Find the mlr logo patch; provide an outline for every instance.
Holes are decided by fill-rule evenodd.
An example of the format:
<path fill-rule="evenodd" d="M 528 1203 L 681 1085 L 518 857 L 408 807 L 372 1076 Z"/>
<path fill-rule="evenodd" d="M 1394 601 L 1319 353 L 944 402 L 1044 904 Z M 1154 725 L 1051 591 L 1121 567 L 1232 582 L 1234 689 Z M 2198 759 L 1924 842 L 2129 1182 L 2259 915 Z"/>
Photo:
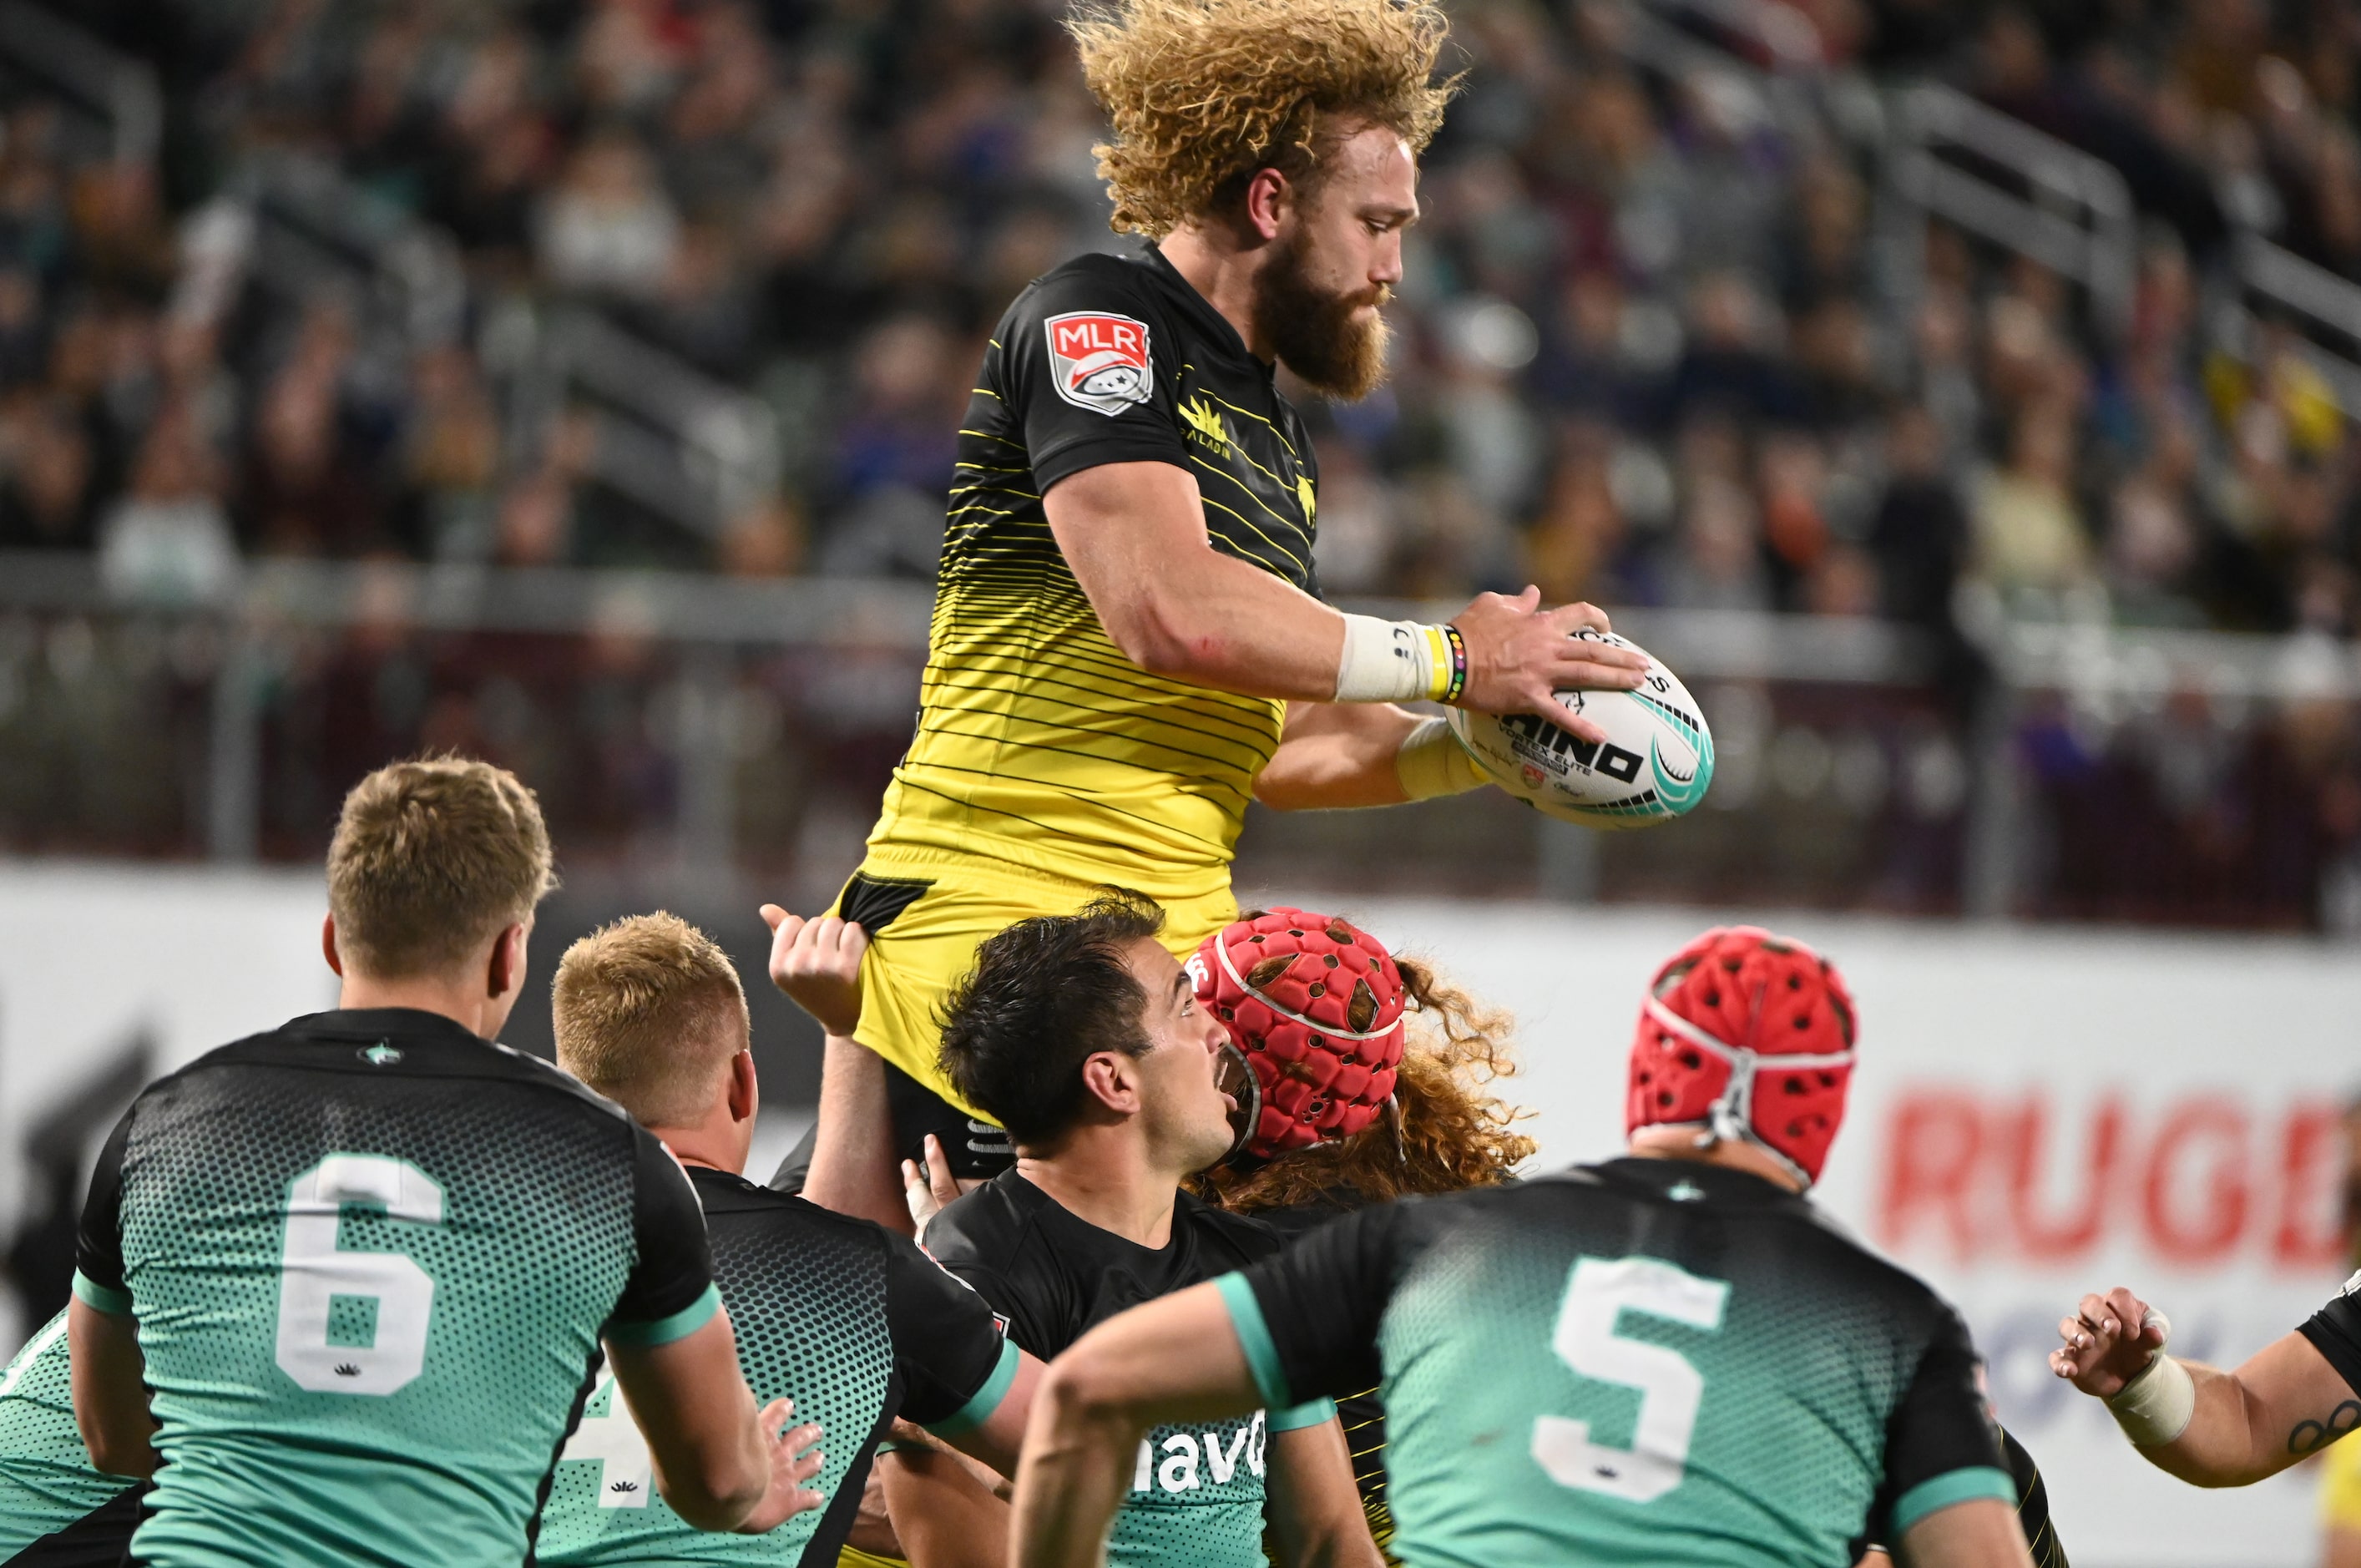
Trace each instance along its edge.
<path fill-rule="evenodd" d="M 1048 318 L 1045 323 L 1051 367 L 1058 395 L 1070 403 L 1114 417 L 1151 400 L 1149 335 L 1148 324 L 1126 316 L 1095 313 L 1071 313 Z"/>

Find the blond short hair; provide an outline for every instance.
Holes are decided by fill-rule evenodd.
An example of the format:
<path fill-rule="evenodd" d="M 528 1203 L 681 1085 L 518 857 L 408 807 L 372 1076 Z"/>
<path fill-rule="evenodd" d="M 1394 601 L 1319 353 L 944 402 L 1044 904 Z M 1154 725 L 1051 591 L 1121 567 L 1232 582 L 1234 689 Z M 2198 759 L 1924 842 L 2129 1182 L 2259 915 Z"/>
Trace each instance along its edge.
<path fill-rule="evenodd" d="M 553 1011 L 558 1062 L 584 1083 L 624 1107 L 645 1126 L 680 1126 L 701 1121 L 732 1058 L 748 1045 L 751 1024 L 741 981 L 728 957 L 711 938 L 678 916 L 660 911 L 617 920 L 574 942 L 560 961 L 553 985 Z"/>
<path fill-rule="evenodd" d="M 1433 80 L 1448 22 L 1433 0 L 1094 0 L 1068 21 L 1088 86 L 1109 117 L 1114 137 L 1094 148 L 1114 209 L 1110 226 L 1160 238 L 1186 221 L 1212 214 L 1240 196 L 1255 170 L 1271 166 L 1299 186 L 1316 187 L 1323 159 L 1343 136 L 1369 126 L 1390 129 L 1420 152 L 1437 132 L 1456 82 Z"/>
<path fill-rule="evenodd" d="M 464 963 L 505 927 L 526 920 L 555 883 L 549 835 L 534 794 L 511 773 L 478 760 L 450 756 L 394 762 L 376 770 L 355 785 L 345 799 L 326 861 L 327 893 L 341 959 L 369 977 L 398 979 L 441 973 Z"/>

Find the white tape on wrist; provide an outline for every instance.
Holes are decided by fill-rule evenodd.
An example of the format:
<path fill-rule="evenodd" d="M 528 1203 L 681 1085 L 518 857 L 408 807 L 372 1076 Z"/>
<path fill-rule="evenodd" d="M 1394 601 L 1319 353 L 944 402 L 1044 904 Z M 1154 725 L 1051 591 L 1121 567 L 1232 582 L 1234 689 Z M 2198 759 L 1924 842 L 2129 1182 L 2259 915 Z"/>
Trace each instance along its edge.
<path fill-rule="evenodd" d="M 2193 1416 L 2197 1392 L 2192 1376 L 2182 1364 L 2159 1349 L 2150 1365 L 2105 1402 L 2114 1420 L 2136 1446 L 2154 1447 L 2170 1443 L 2183 1434 Z"/>
<path fill-rule="evenodd" d="M 1455 736 L 1445 718 L 1427 718 L 1410 732 L 1396 754 L 1397 773 L 1409 800 L 1419 801 L 1467 792 L 1489 783 Z"/>
<path fill-rule="evenodd" d="M 1427 626 L 1411 620 L 1391 621 L 1370 616 L 1345 614 L 1345 641 L 1339 664 L 1334 700 L 1341 702 L 1375 702 L 1415 700 L 1428 697 L 1436 687 L 1436 663 Z"/>

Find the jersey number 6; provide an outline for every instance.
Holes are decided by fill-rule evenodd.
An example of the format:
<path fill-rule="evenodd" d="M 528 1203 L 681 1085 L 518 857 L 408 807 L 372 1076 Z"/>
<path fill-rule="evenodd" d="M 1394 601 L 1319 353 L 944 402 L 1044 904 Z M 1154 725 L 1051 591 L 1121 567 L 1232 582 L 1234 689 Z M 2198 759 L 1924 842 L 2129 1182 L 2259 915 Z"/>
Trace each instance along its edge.
<path fill-rule="evenodd" d="M 401 1388 L 423 1371 L 434 1285 L 416 1261 L 402 1254 L 346 1250 L 337 1246 L 341 1211 L 346 1204 L 379 1209 L 390 1219 L 439 1224 L 444 1213 L 443 1188 L 409 1163 L 384 1156 L 335 1153 L 295 1179 L 288 1201 L 274 1360 L 300 1387 L 318 1393 L 385 1396 Z"/>
<path fill-rule="evenodd" d="M 1622 1337 L 1616 1333 L 1618 1316 L 1628 1310 L 1718 1333 L 1730 1288 L 1727 1282 L 1699 1277 L 1660 1259 L 1635 1256 L 1614 1260 L 1585 1256 L 1576 1262 L 1556 1322 L 1552 1348 L 1567 1365 L 1584 1378 L 1637 1389 L 1642 1398 L 1631 1449 L 1594 1444 L 1586 1420 L 1548 1415 L 1537 1418 L 1530 1447 L 1533 1460 L 1559 1485 L 1646 1504 L 1672 1491 L 1682 1480 L 1703 1390 L 1703 1377 L 1685 1356 L 1666 1346 Z"/>

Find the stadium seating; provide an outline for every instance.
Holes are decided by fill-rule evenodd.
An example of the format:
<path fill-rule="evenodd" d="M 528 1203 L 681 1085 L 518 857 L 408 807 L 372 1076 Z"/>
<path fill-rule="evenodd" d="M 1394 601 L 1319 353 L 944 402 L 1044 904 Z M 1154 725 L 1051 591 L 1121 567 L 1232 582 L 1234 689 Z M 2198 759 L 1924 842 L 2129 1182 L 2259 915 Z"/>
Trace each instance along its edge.
<path fill-rule="evenodd" d="M 1389 386 L 1364 405 L 1319 409 L 1323 586 L 1338 597 L 1439 599 L 1538 580 L 1548 596 L 1669 612 L 1777 612 L 1895 627 L 1927 678 L 1874 732 L 1878 799 L 1957 799 L 1993 736 L 2014 738 L 2039 818 L 2010 899 L 2054 913 L 2147 916 L 2207 900 L 2232 920 L 2320 922 L 2361 817 L 2351 705 L 2331 699 L 2260 727 L 2220 689 L 2085 694 L 2050 666 L 1994 716 L 1995 627 L 2054 624 L 2273 632 L 2341 649 L 2355 619 L 2354 406 L 2361 218 L 2352 46 L 2329 33 L 2274 35 L 2256 5 L 2115 8 L 2103 35 L 1998 7 L 1832 1 L 1470 2 L 1454 8 L 1467 87 L 1428 160 Z M 0 34 L 7 126 L 0 178 L 0 548 L 93 556 L 118 594 L 202 602 L 256 563 L 288 558 L 927 580 L 956 417 L 988 323 L 1023 280 L 1107 235 L 1088 151 L 1098 124 L 1046 0 L 605 1 L 587 6 L 170 3 L 45 13 L 16 0 Z M 1939 908 L 1974 902 L 1954 811 L 1893 823 L 1800 895 Z M 1643 892 L 1723 893 L 1734 847 L 1697 833 L 1686 861 L 1649 861 Z M 102 81 L 108 58 L 153 82 L 148 113 Z M 2160 870 L 2158 836 L 2192 841 L 2214 871 Z M 321 766 L 317 796 L 374 753 Z"/>

